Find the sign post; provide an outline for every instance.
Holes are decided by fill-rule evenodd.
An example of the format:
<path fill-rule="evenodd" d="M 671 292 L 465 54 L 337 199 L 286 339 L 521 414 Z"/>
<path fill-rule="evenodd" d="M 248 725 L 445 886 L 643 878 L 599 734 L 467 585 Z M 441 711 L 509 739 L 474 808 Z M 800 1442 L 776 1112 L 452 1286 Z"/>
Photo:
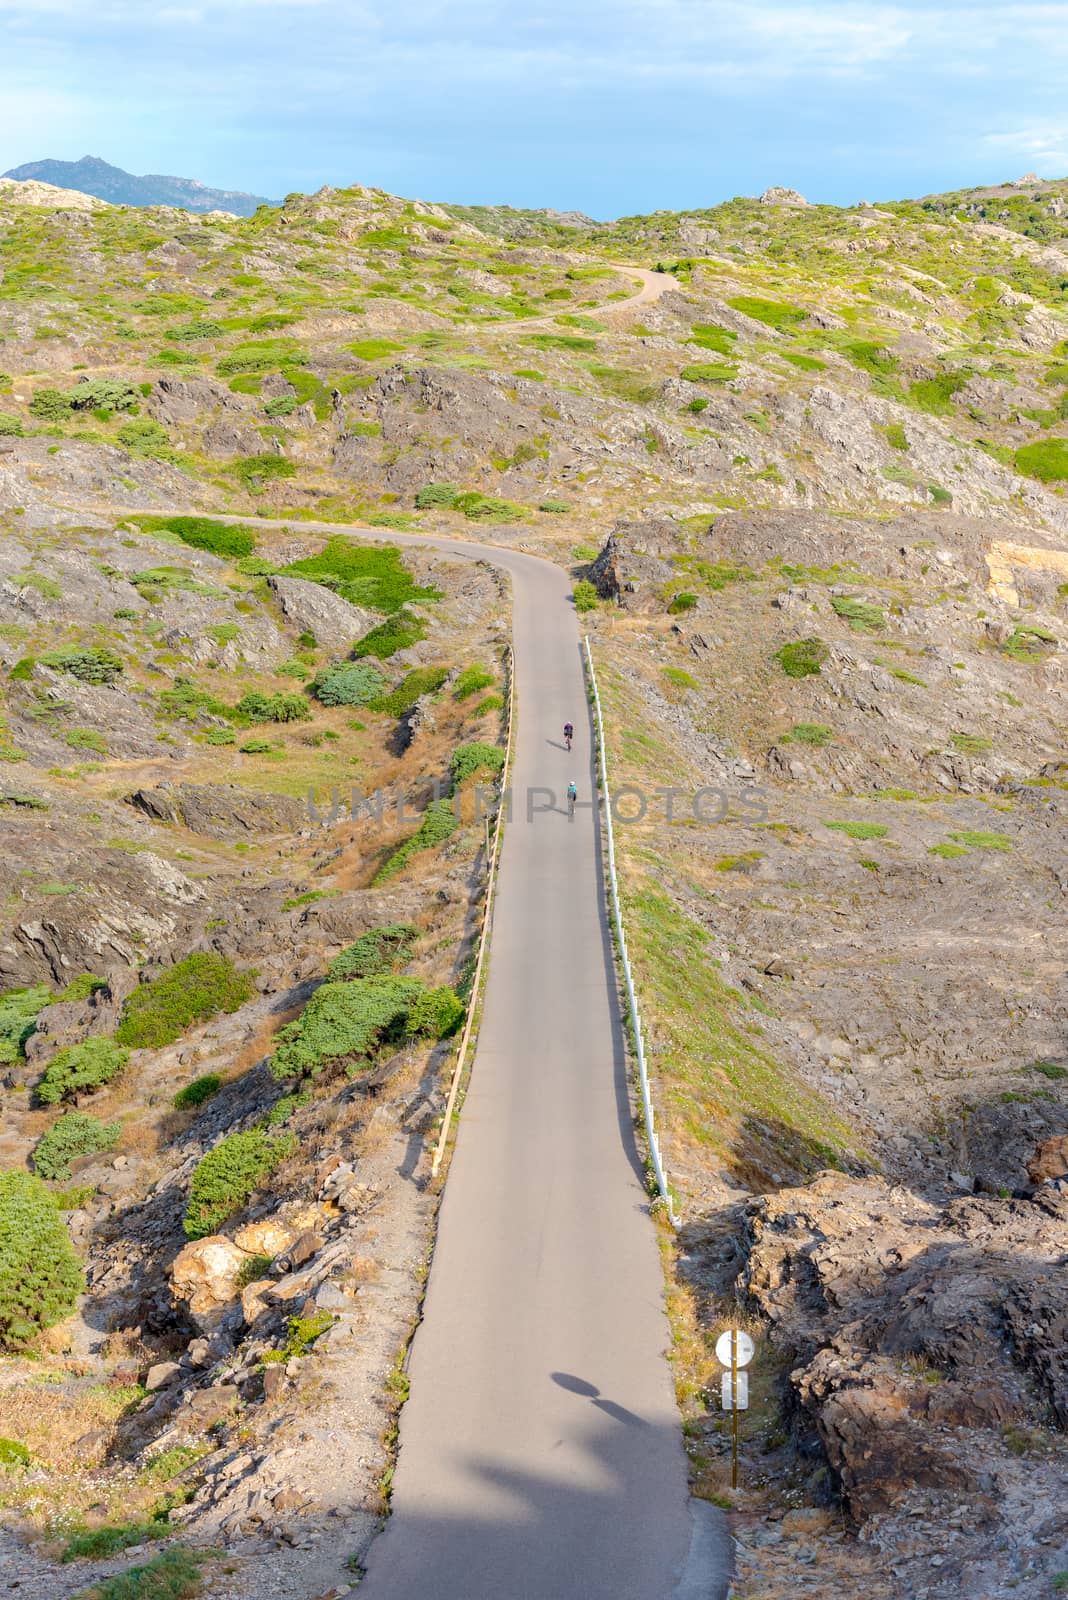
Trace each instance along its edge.
<path fill-rule="evenodd" d="M 719 1336 L 715 1349 L 716 1357 L 722 1365 L 731 1369 L 723 1375 L 721 1399 L 724 1408 L 732 1411 L 732 1488 L 737 1488 L 738 1466 L 738 1412 L 748 1408 L 748 1374 L 741 1370 L 748 1366 L 754 1354 L 753 1340 L 743 1329 L 729 1329 Z"/>

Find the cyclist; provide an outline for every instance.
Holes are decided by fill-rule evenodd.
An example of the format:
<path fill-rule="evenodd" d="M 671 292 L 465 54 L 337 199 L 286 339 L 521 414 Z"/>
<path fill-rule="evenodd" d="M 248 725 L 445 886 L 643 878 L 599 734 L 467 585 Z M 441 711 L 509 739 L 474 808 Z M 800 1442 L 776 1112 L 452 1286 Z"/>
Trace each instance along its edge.
<path fill-rule="evenodd" d="M 566 750 L 570 753 L 574 731 L 573 724 L 569 721 L 564 724 L 563 734 L 565 742 Z"/>
<path fill-rule="evenodd" d="M 573 780 L 568 784 L 567 795 L 568 813 L 569 819 L 573 818 L 575 805 L 577 798 L 577 787 Z"/>

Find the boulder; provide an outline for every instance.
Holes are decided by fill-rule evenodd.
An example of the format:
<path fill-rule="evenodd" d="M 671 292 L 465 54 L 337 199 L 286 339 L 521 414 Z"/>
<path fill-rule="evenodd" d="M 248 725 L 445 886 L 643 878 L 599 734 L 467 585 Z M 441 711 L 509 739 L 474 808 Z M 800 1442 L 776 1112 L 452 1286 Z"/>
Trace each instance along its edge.
<path fill-rule="evenodd" d="M 310 632 L 323 649 L 334 652 L 347 652 L 355 642 L 381 619 L 376 614 L 358 607 L 319 584 L 303 579 L 281 575 L 269 577 L 269 583 L 280 604 L 285 620 L 300 633 Z"/>
<path fill-rule="evenodd" d="M 247 1258 L 229 1239 L 218 1234 L 189 1243 L 176 1257 L 169 1272 L 174 1300 L 183 1303 L 190 1318 L 201 1332 L 209 1336 L 229 1326 L 236 1326 L 243 1316 L 236 1284 L 238 1272 Z"/>
<path fill-rule="evenodd" d="M 1028 1177 L 1033 1184 L 1038 1185 L 1068 1177 L 1068 1135 L 1061 1135 L 1048 1138 L 1039 1144 L 1027 1166 Z"/>

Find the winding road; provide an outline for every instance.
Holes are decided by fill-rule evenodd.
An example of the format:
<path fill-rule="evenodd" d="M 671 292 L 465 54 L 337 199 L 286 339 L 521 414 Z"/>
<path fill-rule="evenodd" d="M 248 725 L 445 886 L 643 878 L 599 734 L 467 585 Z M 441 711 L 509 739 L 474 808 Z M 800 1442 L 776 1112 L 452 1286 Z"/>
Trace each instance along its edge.
<path fill-rule="evenodd" d="M 547 560 L 498 546 L 303 521 L 300 532 L 353 534 L 493 562 L 512 576 L 516 701 L 512 820 L 505 826 L 481 1029 L 443 1201 L 424 1311 L 410 1357 L 411 1394 L 402 1412 L 391 1518 L 370 1550 L 361 1594 L 376 1600 L 711 1600 L 724 1592 L 730 1565 L 722 1514 L 689 1497 L 679 1417 L 666 1355 L 670 1342 L 661 1265 L 633 1129 L 603 878 L 591 725 L 569 576 Z M 567 818 L 565 795 L 571 777 L 580 791 L 575 818 Z M 560 730 L 568 719 L 576 726 L 575 750 L 565 753 Z"/>

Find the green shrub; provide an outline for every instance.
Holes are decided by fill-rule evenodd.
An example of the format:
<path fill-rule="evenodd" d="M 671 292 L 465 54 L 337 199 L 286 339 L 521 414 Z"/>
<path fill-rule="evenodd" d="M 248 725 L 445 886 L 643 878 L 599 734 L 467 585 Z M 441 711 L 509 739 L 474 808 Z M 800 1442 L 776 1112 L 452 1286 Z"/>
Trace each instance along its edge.
<path fill-rule="evenodd" d="M 146 1563 L 132 1567 L 116 1575 L 98 1580 L 87 1593 L 91 1600 L 190 1600 L 201 1592 L 200 1565 L 205 1558 L 203 1553 L 175 1545 Z M 157 1531 L 166 1533 L 166 1524 L 156 1524 Z"/>
<path fill-rule="evenodd" d="M 504 704 L 503 697 L 497 693 L 486 697 L 475 707 L 474 716 L 479 717 L 485 715 L 492 711 L 502 709 Z"/>
<path fill-rule="evenodd" d="M 874 632 L 883 629 L 886 625 L 885 615 L 881 608 L 871 603 L 860 600 L 855 597 L 842 597 L 836 596 L 831 598 L 832 609 L 856 632 Z"/>
<path fill-rule="evenodd" d="M 0 996 L 0 1065 L 11 1065 L 23 1059 L 25 1042 L 34 1031 L 38 1013 L 54 999 L 50 990 L 45 984 L 31 987 L 11 990 Z"/>
<path fill-rule="evenodd" d="M 0 437 L 21 437 L 24 432 L 21 420 L 17 415 L 0 411 Z"/>
<path fill-rule="evenodd" d="M 693 325 L 686 341 L 722 355 L 731 355 L 733 347 L 737 340 L 737 334 L 716 325 L 699 323 Z"/>
<path fill-rule="evenodd" d="M 705 363 L 689 364 L 681 370 L 680 377 L 687 382 L 698 383 L 723 384 L 737 377 L 737 369 L 723 364 Z"/>
<path fill-rule="evenodd" d="M 950 741 L 955 751 L 971 755 L 982 753 L 993 749 L 993 742 L 986 737 L 964 732 L 956 732 L 951 735 Z"/>
<path fill-rule="evenodd" d="M 884 431 L 887 441 L 891 448 L 905 452 L 909 451 L 909 445 L 904 426 L 900 421 L 887 425 Z"/>
<path fill-rule="evenodd" d="M 256 491 L 270 482 L 290 479 L 296 476 L 296 466 L 284 456 L 266 453 L 242 458 L 229 464 L 226 470 L 239 479 L 243 487 L 250 491 Z"/>
<path fill-rule="evenodd" d="M 260 1185 L 295 1148 L 296 1142 L 291 1136 L 270 1134 L 260 1127 L 228 1135 L 202 1158 L 193 1172 L 183 1230 L 189 1238 L 196 1239 L 215 1232 L 235 1212 L 241 1208 Z"/>
<path fill-rule="evenodd" d="M 149 1541 L 164 1537 L 168 1531 L 164 1522 L 142 1524 L 136 1523 L 106 1525 L 71 1535 L 67 1540 L 60 1559 L 65 1563 L 80 1559 L 106 1560 Z"/>
<path fill-rule="evenodd" d="M 590 580 L 580 579 L 574 584 L 572 597 L 576 611 L 581 614 L 586 613 L 597 608 L 599 604 L 599 597 L 595 586 Z"/>
<path fill-rule="evenodd" d="M 376 886 L 403 869 L 414 854 L 426 849 L 436 848 L 452 836 L 458 826 L 458 821 L 449 800 L 443 799 L 430 804 L 424 814 L 419 829 L 398 847 L 378 871 L 372 881 Z"/>
<path fill-rule="evenodd" d="M 148 456 L 158 456 L 170 450 L 170 442 L 168 434 L 161 424 L 149 418 L 136 418 L 120 426 L 117 435 L 118 440 L 130 453 Z"/>
<path fill-rule="evenodd" d="M 383 660 L 425 638 L 427 631 L 425 623 L 413 613 L 402 609 L 371 630 L 356 643 L 353 652 L 355 657 L 362 658 L 370 655 Z"/>
<path fill-rule="evenodd" d="M 774 658 L 787 676 L 797 679 L 820 673 L 822 664 L 827 658 L 829 653 L 826 644 L 818 637 L 810 637 L 785 644 L 775 653 Z"/>
<path fill-rule="evenodd" d="M 246 526 L 230 525 L 208 517 L 188 516 L 138 519 L 145 531 L 166 531 L 176 534 L 186 545 L 226 558 L 247 558 L 256 549 L 256 534 Z"/>
<path fill-rule="evenodd" d="M 83 1286 L 83 1276 L 68 1235 L 51 1195 L 39 1178 L 18 1170 L 0 1175 L 0 1346 L 11 1348 L 26 1344 L 40 1331 L 54 1324 L 71 1311 Z"/>
<path fill-rule="evenodd" d="M 817 747 L 821 747 L 829 743 L 832 737 L 832 731 L 829 726 L 816 723 L 797 723 L 788 734 L 783 735 L 782 742 L 798 742 Z"/>
<path fill-rule="evenodd" d="M 39 657 L 40 662 L 90 684 L 109 685 L 117 681 L 124 669 L 123 661 L 114 653 L 103 647 L 79 647 L 69 646 L 46 652 Z"/>
<path fill-rule="evenodd" d="M 454 686 L 453 693 L 455 699 L 462 702 L 481 690 L 493 684 L 495 680 L 494 674 L 482 665 L 473 665 L 464 669 L 459 675 Z"/>
<path fill-rule="evenodd" d="M 107 754 L 108 749 L 107 742 L 104 736 L 95 730 L 78 728 L 69 730 L 64 733 L 64 742 L 73 749 L 89 749 L 98 754 Z"/>
<path fill-rule="evenodd" d="M 233 728 L 209 728 L 203 736 L 204 743 L 213 746 L 227 746 L 236 744 L 237 736 Z"/>
<path fill-rule="evenodd" d="M 322 551 L 315 555 L 292 563 L 280 570 L 285 574 L 317 582 L 358 606 L 367 606 L 388 614 L 398 612 L 409 601 L 442 599 L 442 591 L 431 586 L 418 586 L 404 563 L 397 547 L 358 545 L 340 535 L 328 540 Z"/>
<path fill-rule="evenodd" d="M 887 825 L 861 821 L 825 821 L 824 826 L 831 830 L 841 832 L 853 840 L 868 840 L 884 838 L 889 831 Z"/>
<path fill-rule="evenodd" d="M 968 848 L 984 849 L 1005 852 L 1010 851 L 1013 847 L 1010 838 L 1002 832 L 982 830 L 961 830 L 950 834 L 950 839 Z"/>
<path fill-rule="evenodd" d="M 484 495 L 475 490 L 457 495 L 452 508 L 459 511 L 470 520 L 498 523 L 515 520 L 527 516 L 526 508 L 502 498 Z"/>
<path fill-rule="evenodd" d="M 304 695 L 292 692 L 277 692 L 269 696 L 259 691 L 250 691 L 238 701 L 235 710 L 240 717 L 256 723 L 286 723 L 311 719 L 312 714 Z"/>
<path fill-rule="evenodd" d="M 674 595 L 667 608 L 669 614 L 676 615 L 684 613 L 695 608 L 697 604 L 697 595 L 691 592 L 683 591 Z"/>
<path fill-rule="evenodd" d="M 1056 635 L 1038 625 L 1017 624 L 1012 635 L 1002 646 L 1004 653 L 1014 660 L 1027 663 L 1033 663 L 1043 660 L 1049 648 L 1057 643 Z"/>
<path fill-rule="evenodd" d="M 388 924 L 367 931 L 335 957 L 328 969 L 329 981 L 344 981 L 375 976 L 392 971 L 405 963 L 419 932 L 413 924 Z"/>
<path fill-rule="evenodd" d="M 280 1030 L 278 1047 L 271 1063 L 271 1073 L 279 1080 L 316 1076 L 328 1068 L 344 1065 L 355 1071 L 384 1042 L 402 1037 L 412 1004 L 424 990 L 421 980 L 379 973 L 370 977 L 326 982 L 312 996 L 300 1017 Z"/>
<path fill-rule="evenodd" d="M 941 416 L 953 414 L 953 397 L 967 384 L 969 374 L 960 372 L 944 372 L 931 379 L 918 380 L 910 385 L 905 397 L 909 404 L 928 415 Z"/>
<path fill-rule="evenodd" d="M 206 319 L 195 319 L 186 324 L 171 327 L 166 330 L 166 337 L 173 342 L 185 342 L 194 340 L 215 339 L 223 337 L 226 331 L 221 323 Z"/>
<path fill-rule="evenodd" d="M 0 1437 L 0 1469 L 9 1470 L 19 1470 L 27 1468 L 32 1464 L 32 1454 L 28 1448 L 16 1440 Z"/>
<path fill-rule="evenodd" d="M 826 371 L 826 363 L 816 358 L 797 351 L 781 350 L 776 352 L 781 358 L 802 371 Z"/>
<path fill-rule="evenodd" d="M 543 350 L 558 350 L 572 352 L 584 352 L 595 353 L 598 347 L 595 339 L 586 337 L 570 335 L 542 333 L 527 336 L 524 341 L 527 345 Z"/>
<path fill-rule="evenodd" d="M 30 402 L 30 414 L 40 420 L 50 422 L 59 422 L 69 417 L 71 409 L 70 402 L 66 394 L 54 388 L 46 387 L 37 391 Z"/>
<path fill-rule="evenodd" d="M 168 716 L 181 720 L 196 721 L 203 714 L 222 716 L 229 715 L 230 708 L 209 691 L 205 690 L 193 679 L 180 675 L 174 679 L 173 686 L 160 692 L 158 698 L 161 711 Z"/>
<path fill-rule="evenodd" d="M 886 377 L 896 371 L 898 365 L 897 358 L 888 350 L 874 341 L 854 340 L 842 344 L 843 351 L 853 364 L 875 377 Z"/>
<path fill-rule="evenodd" d="M 452 508 L 460 492 L 453 484 L 432 482 L 420 487 L 415 496 L 415 506 L 419 509 L 426 509 L 438 507 Z"/>
<path fill-rule="evenodd" d="M 60 1117 L 45 1133 L 37 1143 L 32 1156 L 34 1171 L 45 1179 L 65 1181 L 70 1178 L 70 1164 L 79 1157 L 101 1153 L 114 1147 L 121 1130 L 119 1124 L 105 1124 L 91 1115 L 72 1110 Z"/>
<path fill-rule="evenodd" d="M 733 309 L 759 322 L 783 332 L 788 331 L 805 320 L 808 314 L 805 310 L 794 305 L 752 296 L 738 296 L 727 301 L 728 305 Z"/>
<path fill-rule="evenodd" d="M 1068 481 L 1068 438 L 1049 438 L 1023 446 L 1015 452 L 1015 464 L 1018 471 L 1044 482 L 1055 482 Z"/>
<path fill-rule="evenodd" d="M 297 409 L 300 402 L 296 395 L 282 395 L 269 400 L 264 407 L 265 415 L 271 419 L 288 416 Z"/>
<path fill-rule="evenodd" d="M 549 498 L 539 503 L 538 510 L 543 513 L 552 514 L 565 514 L 571 509 L 569 503 L 553 498 Z"/>
<path fill-rule="evenodd" d="M 661 667 L 661 673 L 665 680 L 674 687 L 688 690 L 699 688 L 698 684 L 691 674 L 683 669 L 672 666 Z"/>
<path fill-rule="evenodd" d="M 36 1090 L 37 1099 L 42 1103 L 52 1105 L 104 1086 L 121 1073 L 128 1063 L 129 1051 L 106 1038 L 92 1037 L 82 1042 L 60 1049 L 48 1064 Z"/>
<path fill-rule="evenodd" d="M 451 1037 L 457 1030 L 465 1018 L 465 1006 L 453 990 L 447 986 L 425 991 L 417 997 L 410 1009 L 407 1026 L 411 1035 L 439 1039 Z"/>
<path fill-rule="evenodd" d="M 101 979 L 90 973 L 86 972 L 77 974 L 55 998 L 56 1003 L 67 1003 L 85 1000 L 97 991 L 107 988 L 106 980 Z"/>
<path fill-rule="evenodd" d="M 479 772 L 492 776 L 500 772 L 504 765 L 505 753 L 499 746 L 477 741 L 459 746 L 451 758 L 450 771 L 454 784 L 458 787 Z"/>
<path fill-rule="evenodd" d="M 373 337 L 350 343 L 346 348 L 360 360 L 370 362 L 380 360 L 387 356 L 401 351 L 404 347 L 396 342 L 383 337 Z"/>
<path fill-rule="evenodd" d="M 366 702 L 371 710 L 399 718 L 406 714 L 422 696 L 435 692 L 443 686 L 448 674 L 447 669 L 440 667 L 426 667 L 415 669 L 406 675 L 402 682 L 388 694 L 380 694 L 372 700 Z"/>
<path fill-rule="evenodd" d="M 175 1094 L 172 1104 L 176 1110 L 183 1111 L 197 1108 L 212 1098 L 222 1087 L 222 1077 L 216 1073 L 207 1073 L 193 1080 Z"/>
<path fill-rule="evenodd" d="M 303 353 L 293 340 L 252 341 L 239 345 L 220 360 L 216 368 L 220 376 L 249 375 L 259 375 L 288 366 L 297 366 L 303 361 Z"/>
<path fill-rule="evenodd" d="M 135 1048 L 161 1048 L 175 1042 L 191 1024 L 205 1021 L 220 1012 L 233 1013 L 254 994 L 253 972 L 236 970 L 229 958 L 213 953 L 195 953 L 185 958 L 148 983 L 144 983 L 126 999 L 116 1036 L 117 1043 Z"/>
<path fill-rule="evenodd" d="M 328 706 L 370 704 L 381 697 L 387 681 L 379 671 L 368 663 L 357 661 L 348 661 L 331 664 L 316 674 L 311 686 L 313 693 L 321 703 Z"/>
<path fill-rule="evenodd" d="M 279 747 L 269 740 L 262 737 L 254 737 L 247 740 L 239 746 L 239 752 L 253 755 L 266 754 L 280 755 Z"/>

